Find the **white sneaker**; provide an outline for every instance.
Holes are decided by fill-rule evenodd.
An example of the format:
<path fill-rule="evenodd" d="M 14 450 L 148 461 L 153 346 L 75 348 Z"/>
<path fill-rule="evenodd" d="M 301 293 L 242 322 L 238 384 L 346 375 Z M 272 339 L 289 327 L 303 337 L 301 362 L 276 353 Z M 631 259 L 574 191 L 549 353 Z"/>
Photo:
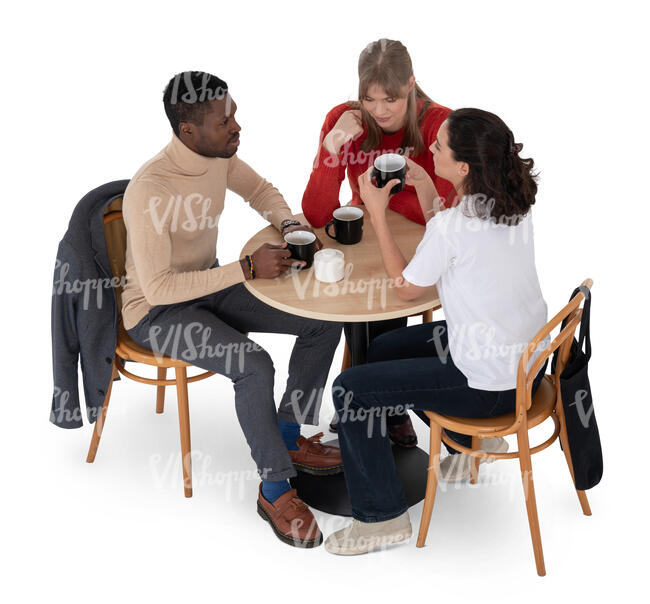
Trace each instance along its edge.
<path fill-rule="evenodd" d="M 353 519 L 352 524 L 330 535 L 325 542 L 325 547 L 328 552 L 339 555 L 354 555 L 363 554 L 376 549 L 408 540 L 412 535 L 412 529 L 408 512 L 393 519 L 381 522 L 367 523 Z"/>
<path fill-rule="evenodd" d="M 446 482 L 454 482 L 466 480 L 470 477 L 471 465 L 472 457 L 464 453 L 460 453 L 447 456 L 441 460 L 438 480 Z M 489 453 L 503 453 L 507 452 L 509 447 L 504 438 L 488 438 L 482 439 L 482 443 L 481 450 Z M 495 458 L 480 458 L 480 463 L 492 463 Z"/>

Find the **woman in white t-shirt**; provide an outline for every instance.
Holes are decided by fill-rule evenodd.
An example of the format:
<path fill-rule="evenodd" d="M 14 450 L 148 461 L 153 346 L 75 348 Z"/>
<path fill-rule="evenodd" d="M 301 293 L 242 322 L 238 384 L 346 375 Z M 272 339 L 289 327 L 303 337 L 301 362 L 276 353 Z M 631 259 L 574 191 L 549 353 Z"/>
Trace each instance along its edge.
<path fill-rule="evenodd" d="M 358 554 L 412 535 L 407 503 L 394 464 L 385 428 L 387 415 L 412 409 L 425 420 L 424 410 L 464 417 L 490 417 L 515 410 L 516 370 L 521 353 L 547 321 L 547 307 L 542 295 L 535 267 L 531 210 L 537 190 L 533 160 L 519 157 L 522 145 L 515 142 L 512 132 L 497 115 L 477 109 L 462 109 L 452 112 L 440 128 L 432 147 L 436 175 L 451 182 L 462 201 L 446 210 L 428 173 L 409 159 L 408 183 L 414 186 L 427 223 L 425 233 L 410 263 L 404 258 L 387 226 L 386 213 L 393 180 L 383 188 L 376 188 L 370 180 L 371 168 L 359 178 L 360 195 L 368 210 L 380 247 L 384 267 L 401 300 L 413 300 L 436 283 L 446 320 L 403 328 L 381 335 L 371 343 L 368 364 L 349 368 L 334 381 L 333 396 L 339 419 L 339 439 L 354 521 L 350 526 L 328 537 L 325 548 L 336 554 Z M 469 457 L 448 447 L 450 455 L 441 461 L 441 479 L 460 480 L 469 477 Z M 504 439 L 484 439 L 483 449 L 501 453 L 508 449 Z M 471 446 L 471 437 L 448 433 L 460 445 Z M 534 380 L 533 391 L 539 386 L 545 366 Z"/>

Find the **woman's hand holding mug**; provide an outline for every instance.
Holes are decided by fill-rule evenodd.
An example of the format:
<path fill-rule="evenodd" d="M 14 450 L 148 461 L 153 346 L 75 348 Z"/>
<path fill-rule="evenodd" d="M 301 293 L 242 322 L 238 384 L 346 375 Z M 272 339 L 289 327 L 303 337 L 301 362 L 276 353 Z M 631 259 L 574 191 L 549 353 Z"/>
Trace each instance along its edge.
<path fill-rule="evenodd" d="M 400 179 L 391 179 L 385 186 L 381 188 L 376 187 L 372 181 L 372 173 L 375 168 L 372 164 L 367 171 L 358 177 L 360 195 L 372 219 L 379 216 L 384 215 L 390 197 L 391 189 L 396 185 L 400 184 Z"/>
<path fill-rule="evenodd" d="M 407 169 L 405 183 L 417 189 L 424 186 L 428 188 L 435 187 L 431 178 L 425 169 L 405 155 L 405 159 L 407 164 Z"/>
<path fill-rule="evenodd" d="M 405 183 L 414 187 L 422 208 L 426 221 L 438 212 L 445 209 L 444 200 L 438 193 L 434 183 L 427 171 L 421 166 L 408 157 L 405 157 L 407 165 L 407 170 Z"/>

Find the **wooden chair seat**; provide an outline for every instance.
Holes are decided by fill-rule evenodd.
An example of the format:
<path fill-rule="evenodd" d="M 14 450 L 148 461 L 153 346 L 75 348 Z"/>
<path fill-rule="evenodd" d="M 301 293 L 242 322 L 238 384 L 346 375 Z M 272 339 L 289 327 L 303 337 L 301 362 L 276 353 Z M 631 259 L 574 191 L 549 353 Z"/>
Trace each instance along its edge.
<path fill-rule="evenodd" d="M 464 433 L 463 427 L 468 428 L 470 433 L 479 435 L 487 438 L 492 437 L 497 433 L 506 433 L 516 420 L 516 412 L 482 419 L 476 419 L 442 415 L 428 411 L 427 416 L 433 416 L 435 420 L 442 428 L 457 432 Z M 531 406 L 528 412 L 528 429 L 532 428 L 542 423 L 552 415 L 556 400 L 556 390 L 553 376 L 545 374 L 533 397 Z"/>
<path fill-rule="evenodd" d="M 171 368 L 192 366 L 191 364 L 184 361 L 167 356 L 158 355 L 134 341 L 120 322 L 118 332 L 116 351 L 121 358 L 127 360 L 134 361 L 152 366 Z"/>

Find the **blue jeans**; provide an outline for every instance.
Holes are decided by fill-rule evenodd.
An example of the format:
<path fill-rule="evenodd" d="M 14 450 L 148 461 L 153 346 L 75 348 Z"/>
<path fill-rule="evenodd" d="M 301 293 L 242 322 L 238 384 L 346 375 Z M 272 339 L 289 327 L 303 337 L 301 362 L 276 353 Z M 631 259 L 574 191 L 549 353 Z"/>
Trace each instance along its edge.
<path fill-rule="evenodd" d="M 337 377 L 333 385 L 333 397 L 339 420 L 339 440 L 353 517 L 364 522 L 379 522 L 394 518 L 405 512 L 408 508 L 401 483 L 397 475 L 386 427 L 386 419 L 390 414 L 403 412 L 406 405 L 426 421 L 425 410 L 462 417 L 481 418 L 500 415 L 515 411 L 516 390 L 488 391 L 469 387 L 465 376 L 454 364 L 448 349 L 447 326 L 445 320 L 395 330 L 377 337 L 371 344 L 367 364 L 349 368 Z M 471 447 L 471 436 L 451 434 L 452 438 L 461 444 Z M 538 386 L 544 374 L 545 365 L 534 380 L 533 393 Z"/>

